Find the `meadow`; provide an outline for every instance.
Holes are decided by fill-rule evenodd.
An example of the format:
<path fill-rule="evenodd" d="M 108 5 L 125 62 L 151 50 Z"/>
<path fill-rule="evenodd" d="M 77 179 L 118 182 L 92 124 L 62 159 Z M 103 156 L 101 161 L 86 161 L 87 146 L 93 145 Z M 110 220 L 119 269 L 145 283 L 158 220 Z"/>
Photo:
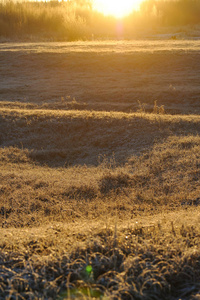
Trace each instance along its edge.
<path fill-rule="evenodd" d="M 0 299 L 176 299 L 200 299 L 200 170 L 199 41 L 190 40 L 168 41 L 124 41 L 57 43 L 1 43 L 0 48 L 0 190 Z"/>

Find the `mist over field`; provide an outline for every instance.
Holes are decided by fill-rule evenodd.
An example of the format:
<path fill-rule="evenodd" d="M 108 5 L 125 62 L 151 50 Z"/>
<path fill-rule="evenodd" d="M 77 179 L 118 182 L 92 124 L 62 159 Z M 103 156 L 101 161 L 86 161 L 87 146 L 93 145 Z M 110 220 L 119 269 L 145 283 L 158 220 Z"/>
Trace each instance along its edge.
<path fill-rule="evenodd" d="M 3 8 L 0 12 L 1 35 L 0 52 L 0 288 L 0 299 L 96 299 L 181 300 L 200 299 L 200 136 L 200 75 L 200 43 L 198 37 L 198 20 L 193 17 L 193 28 L 186 27 L 177 33 L 177 24 L 172 24 L 177 13 L 165 20 L 167 27 L 154 30 L 145 38 L 134 40 L 117 40 L 114 33 L 110 35 L 114 39 L 69 42 L 69 30 L 60 33 L 62 22 L 53 31 L 46 15 L 46 29 L 39 37 L 36 24 L 42 24 L 35 21 L 33 11 L 39 18 L 42 7 L 49 8 L 49 18 L 56 7 L 56 17 L 67 3 L 24 4 L 2 3 L 7 9 L 7 17 L 2 19 Z M 13 18 L 13 23 L 9 23 L 7 18 L 12 9 L 15 16 L 18 8 L 21 14 L 19 19 Z M 188 14 L 184 13 L 185 19 L 179 18 L 180 25 L 185 26 Z M 189 1 L 176 1 L 177 6 L 184 2 L 187 11 Z M 165 9 L 173 6 L 171 2 L 165 1 Z M 25 9 L 30 13 L 31 19 L 25 17 Z M 30 20 L 34 21 L 27 32 L 27 26 Z M 192 1 L 198 11 L 198 1 Z M 77 35 L 75 39 L 83 39 L 83 35 Z M 10 31 L 11 26 L 21 25 Z M 93 39 L 90 32 L 86 38 Z M 192 8 L 189 14 L 195 16 Z M 62 41 L 58 41 L 58 32 Z"/>

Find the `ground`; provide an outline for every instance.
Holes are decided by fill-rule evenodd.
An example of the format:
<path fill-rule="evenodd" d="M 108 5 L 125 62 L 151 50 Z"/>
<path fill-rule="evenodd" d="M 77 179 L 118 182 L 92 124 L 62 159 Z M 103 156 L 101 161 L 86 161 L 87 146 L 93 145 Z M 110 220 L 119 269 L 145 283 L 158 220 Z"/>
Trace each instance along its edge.
<path fill-rule="evenodd" d="M 51 43 L 1 43 L 0 50 L 0 205 L 1 240 L 0 245 L 0 299 L 74 299 L 78 297 L 85 299 L 200 299 L 199 271 L 200 261 L 199 243 L 200 193 L 200 117 L 199 94 L 200 90 L 199 65 L 199 40 L 150 40 L 142 41 Z"/>
<path fill-rule="evenodd" d="M 70 101 L 68 97 L 75 98 L 78 103 L 73 107 L 98 110 L 135 111 L 138 107 L 138 101 L 146 104 L 146 109 L 150 111 L 156 99 L 159 105 L 164 105 L 168 113 L 199 113 L 198 97 L 200 92 L 199 81 L 199 52 L 200 44 L 199 40 L 159 40 L 153 41 L 90 42 L 62 43 L 32 43 L 18 44 L 7 43 L 1 44 L 0 60 L 1 64 L 0 75 L 1 75 L 0 100 L 7 101 L 22 101 L 37 104 L 47 103 L 55 109 L 55 102 Z"/>

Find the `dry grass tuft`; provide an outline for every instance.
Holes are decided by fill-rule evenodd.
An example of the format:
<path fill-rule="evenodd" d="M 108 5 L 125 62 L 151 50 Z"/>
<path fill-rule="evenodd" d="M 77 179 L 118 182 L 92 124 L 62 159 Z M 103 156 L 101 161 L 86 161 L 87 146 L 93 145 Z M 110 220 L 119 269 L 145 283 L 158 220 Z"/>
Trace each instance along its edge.
<path fill-rule="evenodd" d="M 114 174 L 110 172 L 107 174 L 106 174 L 100 179 L 99 184 L 99 189 L 102 194 L 106 194 L 112 191 L 114 191 L 117 193 L 118 193 L 124 188 L 128 187 L 130 184 L 130 178 L 128 174 L 126 174 L 118 172 L 115 174 Z"/>
<path fill-rule="evenodd" d="M 199 226 L 198 219 L 193 218 L 193 226 L 190 220 L 194 214 L 193 210 L 189 212 L 179 212 L 181 217 L 188 221 L 187 229 L 178 220 L 174 222 L 175 237 L 169 224 L 174 215 L 161 215 L 159 221 L 149 224 L 153 220 L 146 218 L 146 224 L 132 222 L 128 227 L 126 221 L 117 227 L 117 236 L 113 227 L 108 226 L 104 229 L 97 225 L 99 229 L 95 229 L 95 223 L 89 224 L 92 231 L 87 231 L 87 227 L 80 229 L 79 224 L 70 225 L 72 231 L 70 235 L 69 229 L 59 225 L 42 229 L 41 238 L 35 231 L 35 239 L 33 239 L 33 232 L 28 235 L 26 239 L 20 241 L 24 244 L 24 252 L 21 244 L 21 254 L 17 252 L 10 252 L 7 244 L 7 252 L 1 252 L 1 261 L 4 265 L 1 272 L 1 295 L 5 298 L 9 293 L 15 297 L 19 292 L 21 296 L 31 298 L 42 297 L 46 298 L 71 299 L 80 295 L 82 299 L 92 296 L 99 299 L 104 296 L 109 299 L 152 299 L 177 299 L 177 296 L 186 299 L 198 299 L 199 287 L 199 263 L 200 259 L 199 246 Z M 66 252 L 66 237 L 73 236 L 74 251 Z M 7 242 L 5 235 L 3 244 Z M 74 233 L 77 225 L 79 229 Z M 68 248 L 73 246 L 68 244 Z M 78 247 L 77 240 L 80 243 Z"/>
<path fill-rule="evenodd" d="M 20 163 L 30 163 L 31 161 L 30 157 L 30 153 L 27 149 L 23 150 L 19 149 L 20 148 L 12 147 L 13 146 L 6 148 L 1 148 L 0 151 L 0 159 L 1 163 L 15 163 L 13 164 Z"/>

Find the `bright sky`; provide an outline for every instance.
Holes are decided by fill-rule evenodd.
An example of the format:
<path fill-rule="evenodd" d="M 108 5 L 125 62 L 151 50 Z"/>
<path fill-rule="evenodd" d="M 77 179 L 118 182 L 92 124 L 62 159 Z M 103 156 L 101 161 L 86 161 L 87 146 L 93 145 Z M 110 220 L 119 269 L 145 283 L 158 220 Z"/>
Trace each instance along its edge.
<path fill-rule="evenodd" d="M 94 0 L 94 8 L 106 15 L 112 15 L 120 18 L 130 13 L 134 10 L 138 10 L 140 7 L 140 3 L 144 0 Z"/>

